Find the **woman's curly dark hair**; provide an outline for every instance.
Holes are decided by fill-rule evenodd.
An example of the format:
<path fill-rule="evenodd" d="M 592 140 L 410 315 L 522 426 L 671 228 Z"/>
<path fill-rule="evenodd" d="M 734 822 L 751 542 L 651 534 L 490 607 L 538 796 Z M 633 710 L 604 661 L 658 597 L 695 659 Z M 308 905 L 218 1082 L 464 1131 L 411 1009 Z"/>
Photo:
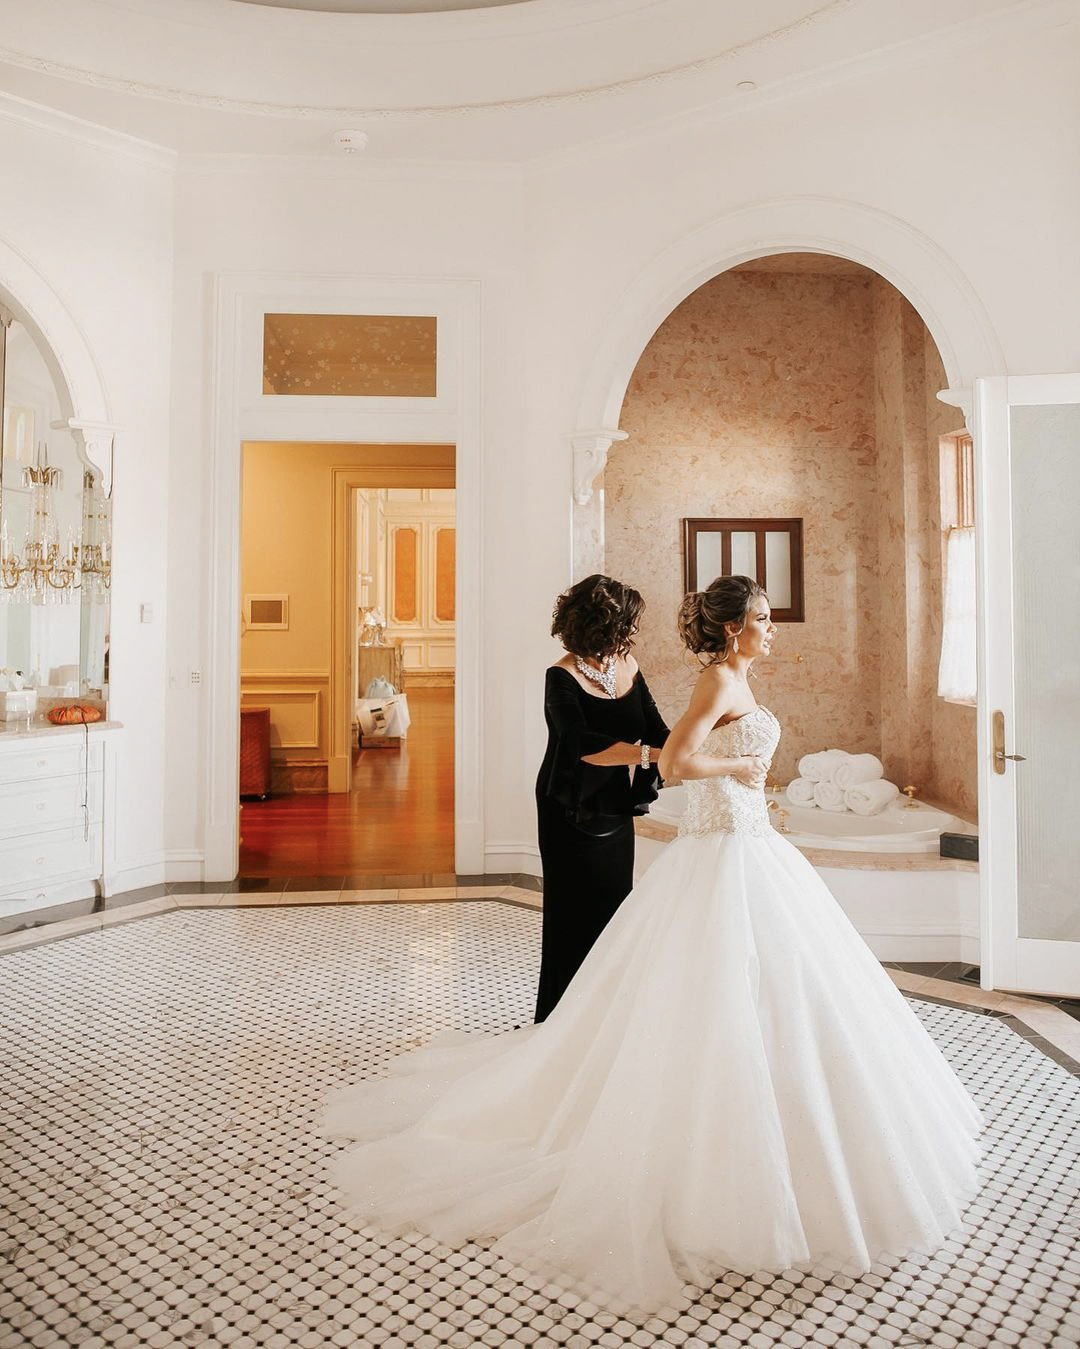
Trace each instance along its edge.
<path fill-rule="evenodd" d="M 623 656 L 629 651 L 645 607 L 642 597 L 639 592 L 605 575 L 595 574 L 580 581 L 558 596 L 554 607 L 551 633 L 560 639 L 568 652 L 581 657 L 601 660 L 612 655 Z"/>

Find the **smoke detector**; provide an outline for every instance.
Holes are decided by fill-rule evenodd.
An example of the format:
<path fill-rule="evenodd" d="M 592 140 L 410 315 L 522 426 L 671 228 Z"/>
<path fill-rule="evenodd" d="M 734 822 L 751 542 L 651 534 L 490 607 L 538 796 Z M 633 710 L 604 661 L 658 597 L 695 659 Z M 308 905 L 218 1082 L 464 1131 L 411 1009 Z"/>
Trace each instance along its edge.
<path fill-rule="evenodd" d="M 335 148 L 346 154 L 353 154 L 364 150 L 368 143 L 368 133 L 362 130 L 354 129 L 344 129 L 333 132 L 332 141 Z"/>

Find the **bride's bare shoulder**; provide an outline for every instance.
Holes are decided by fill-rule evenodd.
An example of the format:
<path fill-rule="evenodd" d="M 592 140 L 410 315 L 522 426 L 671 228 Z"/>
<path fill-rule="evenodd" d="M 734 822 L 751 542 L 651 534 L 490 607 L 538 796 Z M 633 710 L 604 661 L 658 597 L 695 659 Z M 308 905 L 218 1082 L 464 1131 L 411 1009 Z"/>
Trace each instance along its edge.
<path fill-rule="evenodd" d="M 730 671 L 725 665 L 717 663 L 711 663 L 702 668 L 697 678 L 697 685 L 703 689 L 720 690 L 734 686 L 734 678 Z"/>

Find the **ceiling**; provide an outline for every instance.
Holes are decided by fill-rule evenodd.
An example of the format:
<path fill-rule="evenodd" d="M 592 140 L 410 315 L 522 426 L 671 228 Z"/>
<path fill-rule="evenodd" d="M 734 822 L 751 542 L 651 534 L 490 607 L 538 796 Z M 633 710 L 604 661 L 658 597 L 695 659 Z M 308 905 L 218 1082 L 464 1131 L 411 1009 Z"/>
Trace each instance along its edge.
<path fill-rule="evenodd" d="M 535 2 L 535 0 L 235 0 L 236 3 L 257 4 L 277 8 L 323 12 L 373 14 L 408 14 L 490 8 L 499 6 Z"/>
<path fill-rule="evenodd" d="M 989 19 L 1017 11 L 1012 0 L 865 0 L 453 0 L 189 0 L 0 0 L 0 92 L 187 154 L 332 157 L 331 132 L 348 127 L 368 132 L 368 149 L 353 159 L 528 160 L 672 116 L 740 112 L 755 101 L 847 77 L 855 70 L 909 57 L 914 45 L 932 49 L 938 32 L 983 31 Z"/>

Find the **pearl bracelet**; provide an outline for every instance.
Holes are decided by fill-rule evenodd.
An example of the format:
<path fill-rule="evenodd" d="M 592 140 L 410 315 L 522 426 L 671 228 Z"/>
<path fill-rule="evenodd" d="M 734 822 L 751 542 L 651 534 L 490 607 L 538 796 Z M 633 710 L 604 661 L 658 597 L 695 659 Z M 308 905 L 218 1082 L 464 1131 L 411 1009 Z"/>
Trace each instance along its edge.
<path fill-rule="evenodd" d="M 651 750 L 649 745 L 643 742 L 641 746 L 640 765 L 643 770 L 649 769 L 650 765 L 650 758 Z"/>

